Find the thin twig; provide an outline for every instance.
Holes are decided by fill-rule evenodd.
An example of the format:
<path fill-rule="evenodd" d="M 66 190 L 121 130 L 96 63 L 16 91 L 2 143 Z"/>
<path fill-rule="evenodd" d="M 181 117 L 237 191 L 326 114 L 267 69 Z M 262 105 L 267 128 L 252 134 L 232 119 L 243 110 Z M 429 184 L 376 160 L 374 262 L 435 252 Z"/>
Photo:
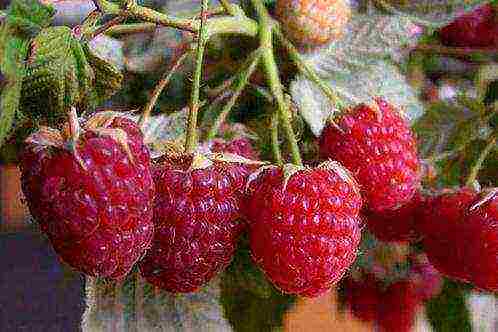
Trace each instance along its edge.
<path fill-rule="evenodd" d="M 188 117 L 186 138 L 185 147 L 185 151 L 188 153 L 192 153 L 197 145 L 197 122 L 199 103 L 200 87 L 200 83 L 202 75 L 203 60 L 205 47 L 207 40 L 205 29 L 205 18 L 204 14 L 207 10 L 209 0 L 202 0 L 201 7 L 201 23 L 198 35 L 198 41 L 197 45 L 195 69 L 193 80 L 191 98 L 189 113 Z"/>
<path fill-rule="evenodd" d="M 492 135 L 488 140 L 486 145 L 485 147 L 481 152 L 473 167 L 472 167 L 466 182 L 466 186 L 472 186 L 475 181 L 476 181 L 478 174 L 481 169 L 483 165 L 483 164 L 491 151 L 496 148 L 497 139 L 497 135 Z"/>
<path fill-rule="evenodd" d="M 109 28 L 106 32 L 107 35 L 116 36 L 126 34 L 145 33 L 149 33 L 153 32 L 157 29 L 158 25 L 154 23 L 133 23 L 129 24 L 122 24 L 113 26 Z"/>
<path fill-rule="evenodd" d="M 266 8 L 261 0 L 251 0 L 259 17 L 260 27 L 260 41 L 262 53 L 262 59 L 268 82 L 270 89 L 276 100 L 282 123 L 288 142 L 289 142 L 293 163 L 297 165 L 302 165 L 302 161 L 297 140 L 294 134 L 291 122 L 291 115 L 286 102 L 285 101 L 278 70 L 275 60 L 273 49 L 273 31 L 274 23 L 269 14 Z"/>
<path fill-rule="evenodd" d="M 145 107 L 139 123 L 140 126 L 143 127 L 150 117 L 150 115 L 160 95 L 164 89 L 168 84 L 174 74 L 188 57 L 190 53 L 190 50 L 187 50 L 180 55 L 172 64 L 168 70 L 164 72 L 161 78 L 157 84 L 154 89 L 151 97 Z"/>
<path fill-rule="evenodd" d="M 88 32 L 85 36 L 86 40 L 91 40 L 97 36 L 105 32 L 110 29 L 110 28 L 119 24 L 125 20 L 125 17 L 121 16 L 117 16 L 115 17 L 104 24 Z"/>
<path fill-rule="evenodd" d="M 271 120 L 271 144 L 273 153 L 275 160 L 275 162 L 279 165 L 283 165 L 283 160 L 280 148 L 280 144 L 278 135 L 279 119 L 278 120 L 279 116 L 278 110 L 276 110 L 272 113 Z"/>
<path fill-rule="evenodd" d="M 413 50 L 416 51 L 420 51 L 426 53 L 437 54 L 441 55 L 462 56 L 469 56 L 477 54 L 492 56 L 498 56 L 498 48 L 482 48 L 460 47 L 450 47 L 437 44 L 421 44 L 416 46 Z M 473 58 L 473 61 L 478 61 L 479 59 Z"/>
<path fill-rule="evenodd" d="M 214 138 L 218 132 L 221 125 L 225 120 L 231 110 L 235 104 L 240 95 L 247 84 L 250 77 L 256 69 L 258 64 L 260 60 L 260 53 L 257 49 L 251 57 L 250 55 L 251 60 L 249 66 L 239 73 L 238 80 L 233 93 L 230 99 L 217 117 L 215 121 L 208 134 L 207 139 L 210 140 Z"/>
<path fill-rule="evenodd" d="M 308 65 L 294 45 L 289 41 L 279 29 L 275 29 L 275 33 L 284 47 L 285 47 L 291 59 L 302 73 L 311 81 L 315 83 L 322 91 L 331 101 L 335 108 L 339 110 L 344 110 L 346 107 L 334 91 L 329 87 L 327 83 L 323 81 L 309 65 Z"/>

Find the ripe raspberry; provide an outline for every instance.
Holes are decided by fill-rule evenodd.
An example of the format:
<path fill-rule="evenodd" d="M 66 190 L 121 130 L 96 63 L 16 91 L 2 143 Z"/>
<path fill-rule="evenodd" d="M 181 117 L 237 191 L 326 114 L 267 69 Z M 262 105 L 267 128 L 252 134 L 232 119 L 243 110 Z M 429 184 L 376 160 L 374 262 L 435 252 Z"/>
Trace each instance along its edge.
<path fill-rule="evenodd" d="M 426 255 L 418 255 L 415 259 L 410 268 L 409 278 L 412 284 L 414 285 L 417 297 L 422 301 L 426 301 L 430 299 L 439 294 L 442 288 L 443 280 L 441 274 L 430 264 Z"/>
<path fill-rule="evenodd" d="M 320 139 L 320 154 L 322 158 L 331 158 L 339 161 L 354 174 L 360 184 L 367 208 L 372 211 L 377 212 L 396 209 L 409 202 L 420 185 L 420 163 L 417 155 L 416 142 L 407 123 L 393 107 L 380 98 L 375 98 L 376 106 L 370 106 L 363 104 L 359 105 L 345 114 L 338 124 L 341 130 L 331 125 L 325 128 Z"/>
<path fill-rule="evenodd" d="M 417 296 L 414 285 L 409 281 L 398 281 L 388 286 L 382 293 L 381 304 L 379 307 L 378 318 L 377 322 L 379 326 L 379 331 L 390 332 L 410 332 L 414 324 L 416 313 L 421 304 L 421 302 Z"/>
<path fill-rule="evenodd" d="M 345 27 L 351 16 L 351 11 L 347 0 L 278 0 L 276 3 L 276 15 L 281 24 L 283 30 L 287 37 L 301 46 L 310 47 L 314 47 L 322 45 L 337 39 L 343 34 Z"/>
<path fill-rule="evenodd" d="M 356 280 L 351 277 L 347 278 L 344 283 L 345 291 L 345 301 L 350 311 L 358 318 L 364 321 L 378 321 L 378 309 L 382 300 L 381 283 L 372 275 L 366 275 L 360 280 Z"/>
<path fill-rule="evenodd" d="M 489 47 L 498 46 L 498 11 L 494 9 L 492 4 L 485 4 L 475 10 L 460 17 L 445 27 L 441 29 L 439 33 L 442 43 L 447 46 L 466 47 Z"/>
<path fill-rule="evenodd" d="M 421 302 L 415 295 L 415 286 L 408 280 L 398 281 L 386 286 L 382 281 L 376 279 L 373 275 L 367 274 L 361 280 L 356 280 L 350 277 L 345 281 L 345 301 L 348 307 L 355 316 L 364 321 L 374 322 L 378 327 L 380 331 L 391 332 L 407 332 L 411 330 L 417 310 Z"/>
<path fill-rule="evenodd" d="M 387 210 L 376 213 L 370 211 L 366 212 L 366 221 L 368 228 L 379 240 L 387 242 L 406 242 L 415 240 L 418 236 L 416 230 L 416 224 L 418 220 L 418 210 L 421 206 L 423 201 L 423 196 L 418 192 L 416 192 L 412 199 L 404 205 L 394 210 Z"/>
<path fill-rule="evenodd" d="M 28 138 L 28 144 L 21 161 L 22 185 L 30 211 L 50 240 L 55 250 L 65 262 L 90 276 L 109 277 L 117 279 L 124 277 L 150 245 L 153 233 L 152 208 L 154 189 L 150 168 L 149 152 L 143 143 L 142 135 L 138 127 L 130 120 L 106 112 L 96 115 L 88 121 L 81 135 L 74 135 L 73 140 L 65 140 L 59 131 L 47 128 L 42 129 Z M 72 112 L 70 124 L 77 134 L 79 130 L 75 112 Z"/>
<path fill-rule="evenodd" d="M 430 261 L 439 271 L 452 278 L 472 283 L 483 290 L 498 291 L 498 194 L 487 196 L 484 200 L 478 193 L 465 188 L 455 192 L 444 192 L 428 200 L 421 219 L 420 232 L 423 236 L 423 245 Z"/>
<path fill-rule="evenodd" d="M 250 245 L 253 258 L 273 283 L 284 292 L 313 297 L 326 291 L 341 278 L 355 259 L 360 239 L 359 212 L 361 205 L 361 198 L 352 181 L 338 164 L 328 164 L 317 168 L 297 170 L 291 175 L 286 174 L 287 168 L 274 167 L 263 169 L 254 180 L 249 183 L 244 211 L 250 226 Z"/>
<path fill-rule="evenodd" d="M 251 142 L 248 138 L 241 137 L 226 141 L 219 139 L 215 139 L 211 141 L 211 151 L 223 153 L 221 152 L 236 154 L 248 159 L 257 160 L 259 159 L 259 155 L 257 151 L 253 147 Z"/>
<path fill-rule="evenodd" d="M 191 292 L 204 285 L 229 264 L 235 250 L 238 237 L 243 229 L 243 225 L 239 219 L 239 203 L 249 170 L 237 163 L 202 160 L 208 164 L 201 167 L 196 165 L 197 161 L 191 156 L 167 156 L 154 165 L 153 172 L 157 192 L 154 209 L 154 224 L 156 230 L 152 247 L 139 265 L 141 272 L 148 282 L 169 292 Z"/>

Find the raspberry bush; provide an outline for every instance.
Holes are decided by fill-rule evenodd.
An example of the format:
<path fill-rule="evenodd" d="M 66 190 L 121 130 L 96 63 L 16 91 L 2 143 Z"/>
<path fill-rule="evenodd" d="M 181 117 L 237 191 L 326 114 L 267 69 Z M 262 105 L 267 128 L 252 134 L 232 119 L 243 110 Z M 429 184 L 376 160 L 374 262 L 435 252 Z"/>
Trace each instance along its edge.
<path fill-rule="evenodd" d="M 374 324 L 381 331 L 410 331 L 424 312 L 436 329 L 450 330 L 470 324 L 464 301 L 469 292 L 497 293 L 498 238 L 497 185 L 497 9 L 496 1 L 439 1 L 255 0 L 190 3 L 175 1 L 153 2 L 93 0 L 94 11 L 80 12 L 63 6 L 59 1 L 13 0 L 7 10 L 0 12 L 0 160 L 17 162 L 22 172 L 22 187 L 31 215 L 63 261 L 76 272 L 87 275 L 89 305 L 83 325 L 84 330 L 114 330 L 118 320 L 124 329 L 229 330 L 260 331 L 281 325 L 285 312 L 297 297 L 334 296 L 329 293 L 339 291 L 349 318 Z M 68 16 L 80 18 L 70 26 L 55 26 Z"/>

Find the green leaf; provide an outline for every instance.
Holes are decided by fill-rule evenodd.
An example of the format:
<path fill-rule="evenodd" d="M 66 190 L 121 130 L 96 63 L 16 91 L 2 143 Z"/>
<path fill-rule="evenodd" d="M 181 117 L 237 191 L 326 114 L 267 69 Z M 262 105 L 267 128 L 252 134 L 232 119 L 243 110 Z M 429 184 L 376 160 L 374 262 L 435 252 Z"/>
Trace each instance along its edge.
<path fill-rule="evenodd" d="M 282 327 L 284 313 L 285 313 L 295 300 L 294 296 L 287 295 L 283 294 L 272 286 L 265 278 L 263 274 L 254 264 L 251 257 L 247 239 L 244 238 L 231 264 L 222 275 L 222 302 L 227 318 L 233 326 L 234 331 L 241 332 L 264 331 L 274 331 Z"/>
<path fill-rule="evenodd" d="M 323 55 L 322 61 L 313 63 L 314 67 L 321 76 L 349 107 L 361 103 L 372 103 L 372 96 L 382 96 L 389 102 L 403 111 L 408 120 L 412 121 L 422 115 L 423 107 L 416 94 L 403 76 L 394 65 L 386 61 L 379 60 L 363 66 L 357 70 L 350 70 L 346 67 L 335 67 L 327 66 L 331 54 L 327 53 Z M 333 113 L 332 105 L 328 99 L 317 86 L 302 76 L 298 76 L 291 84 L 291 92 L 293 99 L 296 103 L 303 118 L 307 122 L 314 134 L 318 136 L 325 125 L 327 120 Z"/>
<path fill-rule="evenodd" d="M 23 61 L 27 54 L 28 50 L 29 41 L 21 37 L 14 35 L 11 30 L 9 25 L 5 23 L 2 26 L 0 32 L 0 72 L 4 75 L 6 83 L 1 92 L 0 109 L 0 146 L 2 146 L 11 133 L 14 127 L 15 117 L 18 112 L 18 108 L 21 91 L 22 82 L 25 70 Z"/>
<path fill-rule="evenodd" d="M 8 14 L 6 21 L 11 27 L 17 29 L 29 37 L 34 37 L 42 29 L 50 25 L 55 14 L 55 8 L 51 5 L 42 4 L 39 0 L 13 0 L 9 8 Z"/>
<path fill-rule="evenodd" d="M 462 288 L 459 284 L 452 281 L 446 280 L 442 291 L 439 296 L 430 300 L 426 306 L 427 315 L 434 330 L 438 332 L 448 332 L 452 331 L 471 332 L 472 328 L 470 318 L 469 311 L 466 305 L 465 298 L 465 294 Z"/>
<path fill-rule="evenodd" d="M 438 28 L 446 25 L 459 16 L 480 6 L 489 2 L 489 0 L 375 0 L 378 4 L 386 9 L 390 12 L 399 15 L 405 15 L 415 22 L 429 27 Z"/>

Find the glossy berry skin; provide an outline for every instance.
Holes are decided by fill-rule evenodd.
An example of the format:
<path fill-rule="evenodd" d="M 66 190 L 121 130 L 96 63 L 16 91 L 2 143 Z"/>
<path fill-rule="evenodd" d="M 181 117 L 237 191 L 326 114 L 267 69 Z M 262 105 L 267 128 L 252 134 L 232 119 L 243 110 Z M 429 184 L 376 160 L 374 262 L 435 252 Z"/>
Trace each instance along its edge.
<path fill-rule="evenodd" d="M 378 280 L 372 275 L 366 275 L 360 280 L 355 280 L 352 278 L 348 278 L 345 283 L 345 301 L 349 310 L 358 318 L 364 321 L 374 323 L 379 331 L 390 332 L 410 332 L 413 325 L 417 311 L 422 302 L 416 295 L 416 291 L 414 286 L 410 281 L 406 280 L 397 281 L 391 284 L 385 285 L 382 281 Z"/>
<path fill-rule="evenodd" d="M 318 296 L 339 281 L 356 258 L 361 234 L 358 214 L 361 207 L 361 198 L 351 183 L 343 179 L 334 171 L 324 168 L 317 168 L 300 170 L 290 176 L 285 184 L 282 168 L 273 167 L 262 170 L 257 177 L 249 183 L 244 211 L 249 224 L 250 245 L 253 259 L 275 286 L 284 292 L 310 297 Z"/>
<path fill-rule="evenodd" d="M 328 125 L 324 130 L 320 138 L 320 154 L 323 159 L 331 158 L 340 162 L 351 171 L 360 185 L 366 206 L 370 211 L 377 212 L 397 209 L 410 201 L 420 185 L 420 163 L 417 153 L 416 141 L 407 123 L 392 105 L 379 98 L 375 99 L 376 106 L 369 106 L 361 104 L 347 112 L 338 122 L 339 129 L 332 125 Z"/>
<path fill-rule="evenodd" d="M 490 291 L 498 291 L 498 194 L 479 204 L 482 198 L 479 194 L 469 189 L 461 189 L 455 192 L 444 192 L 432 198 L 427 202 L 420 227 L 420 232 L 423 236 L 423 245 L 431 264 L 442 273 L 451 278 L 472 283 L 479 288 Z"/>
<path fill-rule="evenodd" d="M 22 187 L 31 213 L 49 239 L 55 250 L 62 259 L 74 268 L 90 276 L 119 279 L 124 277 L 150 246 L 153 233 L 152 210 L 154 187 L 151 175 L 149 153 L 143 142 L 142 134 L 137 126 L 130 120 L 118 117 L 113 119 L 111 124 L 106 128 L 121 128 L 127 135 L 126 141 L 131 152 L 133 163 L 122 146 L 110 136 L 100 135 L 92 131 L 84 131 L 74 144 L 76 151 L 84 165 L 85 170 L 75 157 L 75 153 L 63 147 L 44 146 L 36 143 L 30 143 L 22 157 L 20 166 L 22 171 Z"/>
<path fill-rule="evenodd" d="M 365 215 L 366 224 L 368 228 L 375 236 L 378 239 L 385 242 L 407 242 L 416 240 L 419 236 L 416 230 L 417 229 L 416 225 L 419 220 L 419 210 L 423 204 L 423 197 L 418 191 L 409 202 L 399 208 L 392 210 L 386 210 L 378 213 L 367 211 Z"/>
<path fill-rule="evenodd" d="M 286 36 L 298 45 L 306 47 L 316 47 L 330 42 L 339 38 L 343 34 L 345 27 L 351 16 L 351 12 L 347 0 L 277 0 L 276 5 L 276 15 Z"/>
<path fill-rule="evenodd" d="M 347 278 L 344 283 L 344 299 L 349 309 L 355 316 L 361 320 L 369 322 L 378 320 L 378 312 L 382 297 L 381 284 L 373 275 L 366 275 L 362 280 L 356 280 L 350 277 Z"/>
<path fill-rule="evenodd" d="M 466 14 L 458 18 L 454 21 L 440 30 L 440 37 L 443 44 L 448 46 L 463 47 L 489 47 L 498 46 L 498 15 L 492 4 L 487 4 L 478 8 L 472 12 Z"/>
<path fill-rule="evenodd" d="M 438 295 L 442 289 L 443 283 L 443 279 L 441 275 L 434 266 L 430 264 L 426 255 L 420 255 L 417 259 L 410 267 L 409 279 L 415 288 L 416 296 L 422 301 L 426 301 Z"/>
<path fill-rule="evenodd" d="M 387 332 L 411 332 L 414 324 L 417 311 L 421 304 L 420 300 L 416 295 L 416 290 L 413 284 L 407 280 L 394 282 L 383 291 L 381 301 L 381 305 L 379 306 L 378 319 L 377 321 L 380 331 Z"/>
<path fill-rule="evenodd" d="M 229 264 L 233 256 L 238 238 L 244 228 L 240 220 L 239 205 L 248 170 L 237 163 L 216 163 L 205 168 L 191 169 L 191 157 L 184 156 L 179 158 L 168 158 L 155 164 L 153 171 L 157 192 L 154 209 L 154 224 L 156 230 L 152 247 L 140 264 L 141 273 L 149 283 L 169 292 L 178 293 L 192 292 L 204 285 Z"/>

